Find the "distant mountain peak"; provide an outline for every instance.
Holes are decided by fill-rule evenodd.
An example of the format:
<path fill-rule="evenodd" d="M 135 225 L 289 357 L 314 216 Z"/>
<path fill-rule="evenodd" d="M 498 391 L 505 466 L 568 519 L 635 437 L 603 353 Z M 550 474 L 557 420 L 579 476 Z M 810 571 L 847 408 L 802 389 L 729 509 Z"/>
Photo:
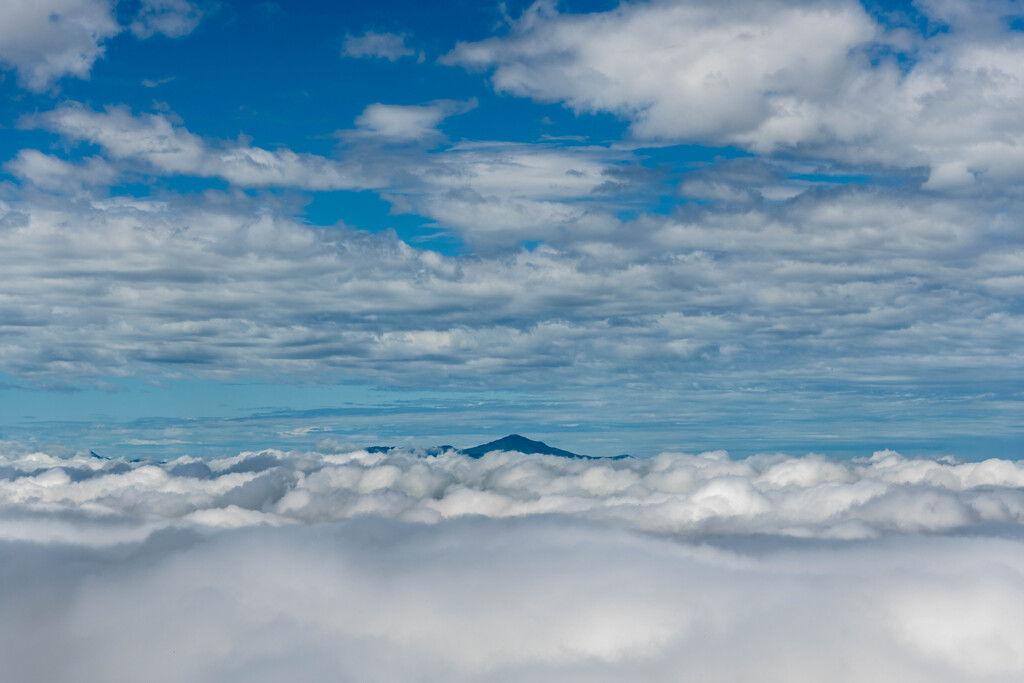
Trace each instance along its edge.
<path fill-rule="evenodd" d="M 589 458 L 589 456 L 581 455 L 550 446 L 544 442 L 533 440 L 518 434 L 510 434 L 497 440 L 462 450 L 461 452 L 472 457 L 480 457 L 492 451 L 512 451 L 529 454 L 543 454 L 574 458 Z"/>
<path fill-rule="evenodd" d="M 452 451 L 474 458 L 479 458 L 491 452 L 498 451 L 550 455 L 567 458 L 589 460 L 617 460 L 632 457 L 628 455 L 621 455 L 608 458 L 601 458 L 573 453 L 569 451 L 551 446 L 541 441 L 533 440 L 519 434 L 510 434 L 497 440 L 469 448 L 457 449 L 449 445 L 427 448 L 414 448 L 413 451 L 423 456 L 435 457 Z M 365 448 L 370 453 L 387 454 L 399 448 L 393 446 L 378 445 Z"/>

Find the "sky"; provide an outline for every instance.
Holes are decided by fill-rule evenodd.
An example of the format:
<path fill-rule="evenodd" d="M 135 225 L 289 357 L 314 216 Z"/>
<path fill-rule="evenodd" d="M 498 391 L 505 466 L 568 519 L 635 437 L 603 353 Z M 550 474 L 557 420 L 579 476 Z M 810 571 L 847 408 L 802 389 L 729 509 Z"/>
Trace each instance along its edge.
<path fill-rule="evenodd" d="M 1024 9 L 1018 1 L 656 0 L 648 2 L 232 2 L 228 0 L 12 0 L 0 7 L 0 441 L 36 449 L 87 451 L 132 459 L 228 456 L 254 448 L 333 451 L 373 444 L 470 446 L 515 431 L 593 456 L 724 449 L 737 457 L 774 452 L 862 458 L 888 448 L 909 456 L 1016 459 L 1021 455 L 1024 315 L 1024 195 Z"/>
<path fill-rule="evenodd" d="M 1024 314 L 1024 6 L 1014 0 L 704 0 L 366 3 L 193 0 L 0 0 L 0 655 L 5 677 L 25 683 L 338 681 L 1007 683 L 1024 681 L 1024 462 L 1021 458 Z M 607 460 L 495 451 L 474 458 L 458 450 L 514 432 Z"/>

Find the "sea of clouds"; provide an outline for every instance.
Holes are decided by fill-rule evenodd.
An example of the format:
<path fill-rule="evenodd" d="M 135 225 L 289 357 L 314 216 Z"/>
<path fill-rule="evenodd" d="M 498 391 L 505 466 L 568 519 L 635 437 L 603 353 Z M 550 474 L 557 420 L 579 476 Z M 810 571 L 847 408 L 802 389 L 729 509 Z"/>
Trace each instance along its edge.
<path fill-rule="evenodd" d="M 1024 675 L 1024 464 L 1013 461 L 956 462 L 906 458 L 887 450 L 858 461 L 765 454 L 735 461 L 723 453 L 665 453 L 650 459 L 586 460 L 496 452 L 476 460 L 453 451 L 431 456 L 419 451 L 287 452 L 270 450 L 205 461 L 188 457 L 162 462 L 108 459 L 80 453 L 40 453 L 6 444 L 0 461 L 0 657 L 11 681 L 470 681 L 1017 681 Z"/>

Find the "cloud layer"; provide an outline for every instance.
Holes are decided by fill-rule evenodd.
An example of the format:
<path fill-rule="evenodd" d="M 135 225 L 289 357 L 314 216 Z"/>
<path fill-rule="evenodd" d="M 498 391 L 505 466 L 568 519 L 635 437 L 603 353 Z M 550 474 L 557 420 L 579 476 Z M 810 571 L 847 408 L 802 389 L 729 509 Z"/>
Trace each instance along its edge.
<path fill-rule="evenodd" d="M 733 462 L 720 453 L 666 453 L 649 460 L 585 461 L 497 452 L 475 461 L 451 452 L 430 458 L 414 452 L 287 453 L 267 451 L 208 461 L 183 458 L 159 464 L 18 451 L 8 444 L 0 472 L 0 655 L 20 680 L 271 681 L 286 673 L 293 678 L 493 680 L 677 680 L 681 674 L 711 681 L 1011 681 L 1024 673 L 1018 644 L 1024 635 L 1024 565 L 1020 553 L 1024 468 L 1013 462 L 956 463 L 906 459 L 888 451 L 859 462 L 768 455 Z"/>
<path fill-rule="evenodd" d="M 72 543 L 75 519 L 99 533 L 103 524 L 113 524 L 111 543 L 121 542 L 126 523 L 148 531 L 169 526 L 228 528 L 266 524 L 274 526 L 338 521 L 369 514 L 405 521 L 432 523 L 463 516 L 508 517 L 564 515 L 630 530 L 695 537 L 704 534 L 766 534 L 800 538 L 872 538 L 891 533 L 959 532 L 994 524 L 1016 526 L 1024 523 L 1024 464 L 998 459 L 967 463 L 903 458 L 892 451 L 881 451 L 866 460 L 839 461 L 817 456 L 760 455 L 733 461 L 722 451 L 699 454 L 664 453 L 656 457 L 591 461 L 497 452 L 476 460 L 451 452 L 429 457 L 415 451 L 396 449 L 383 453 L 361 451 L 333 453 L 264 451 L 204 460 L 183 457 L 160 464 L 83 455 L 56 457 L 38 451 L 6 456 L 0 464 L 0 507 L 8 516 L 51 517 L 53 539 Z M 0 538 L 27 540 L 18 521 L 0 530 Z M 48 539 L 43 526 L 34 540 Z"/>
<path fill-rule="evenodd" d="M 857 188 L 814 194 L 781 207 L 748 205 L 626 222 L 557 199 L 593 186 L 601 168 L 586 156 L 511 147 L 503 150 L 455 149 L 429 181 L 435 192 L 407 196 L 468 223 L 482 236 L 492 231 L 550 238 L 545 247 L 475 256 L 450 256 L 411 246 L 388 233 L 308 226 L 285 216 L 275 199 L 214 192 L 196 198 L 59 197 L 36 193 L 0 202 L 0 247 L 8 276 L 0 286 L 3 328 L 0 349 L 7 371 L 26 378 L 76 380 L 182 369 L 210 376 L 353 373 L 414 386 L 446 377 L 454 383 L 478 380 L 509 386 L 535 372 L 559 372 L 574 385 L 632 377 L 650 384 L 664 370 L 689 368 L 695 380 L 754 383 L 783 378 L 884 381 L 927 377 L 941 369 L 946 383 L 1010 380 L 1019 375 L 1019 250 L 1011 223 L 1003 212 L 978 220 L 984 204 L 931 200 L 882 190 Z M 8 167 L 39 186 L 79 193 L 90 181 L 119 172 L 95 157 L 74 164 L 26 150 Z M 459 186 L 462 182 L 538 215 L 534 222 L 516 224 L 494 204 Z M 559 229 L 547 227 L 548 210 L 576 216 Z M 531 188 L 509 192 L 507 178 L 533 177 Z"/>

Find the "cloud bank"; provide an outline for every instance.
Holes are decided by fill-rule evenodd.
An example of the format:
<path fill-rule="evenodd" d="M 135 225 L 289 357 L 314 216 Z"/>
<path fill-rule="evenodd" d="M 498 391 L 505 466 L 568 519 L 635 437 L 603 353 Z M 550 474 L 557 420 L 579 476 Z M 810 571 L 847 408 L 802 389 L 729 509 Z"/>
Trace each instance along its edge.
<path fill-rule="evenodd" d="M 272 681 L 287 673 L 294 679 L 596 680 L 821 681 L 1011 681 L 1024 673 L 1019 643 L 1024 634 L 1024 563 L 1021 559 L 1024 466 L 1006 460 L 963 463 L 908 459 L 887 451 L 857 462 L 767 454 L 733 462 L 722 453 L 665 453 L 650 460 L 584 461 L 496 452 L 475 461 L 452 451 L 433 458 L 413 451 L 324 453 L 263 451 L 204 461 L 184 457 L 158 464 L 24 451 L 7 444 L 0 468 L 0 655 L 18 680 Z"/>
<path fill-rule="evenodd" d="M 703 534 L 769 534 L 800 538 L 873 538 L 892 533 L 961 532 L 984 525 L 1024 525 L 1024 463 L 996 459 L 966 463 L 904 458 L 893 451 L 879 451 L 867 460 L 840 461 L 818 456 L 760 455 L 733 461 L 724 452 L 664 453 L 653 458 L 590 461 L 497 452 L 476 460 L 453 451 L 429 457 L 415 451 L 395 449 L 388 452 L 246 452 L 234 457 L 197 460 L 186 456 L 160 463 L 78 455 L 59 457 L 40 452 L 6 456 L 0 463 L 0 507 L 7 515 L 52 516 L 55 530 L 76 518 L 94 524 L 137 524 L 149 530 L 170 526 L 229 527 L 333 522 L 369 514 L 411 522 L 436 523 L 461 516 L 510 517 L 564 515 L 625 529 L 691 537 Z M 18 524 L 0 531 L 0 538 L 21 538 Z"/>

